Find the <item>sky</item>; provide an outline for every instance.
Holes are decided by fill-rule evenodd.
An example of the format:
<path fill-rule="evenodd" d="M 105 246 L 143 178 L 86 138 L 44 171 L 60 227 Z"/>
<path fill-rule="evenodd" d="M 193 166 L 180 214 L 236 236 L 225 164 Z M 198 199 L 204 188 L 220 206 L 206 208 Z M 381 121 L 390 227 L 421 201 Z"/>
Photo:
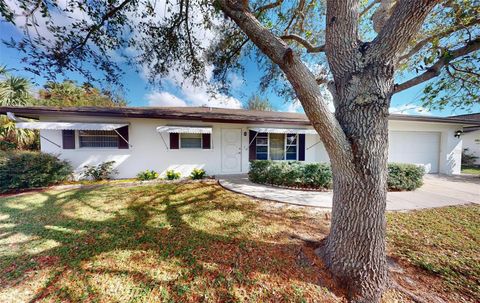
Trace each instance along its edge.
<path fill-rule="evenodd" d="M 233 73 L 230 78 L 233 88 L 228 95 L 220 94 L 215 98 L 210 95 L 204 85 L 194 85 L 187 80 L 182 87 L 180 83 L 184 81 L 177 75 L 173 75 L 166 78 L 162 87 L 153 87 L 149 85 L 144 74 L 140 69 L 139 73 L 129 65 L 121 64 L 125 74 L 122 80 L 125 89 L 124 96 L 130 106 L 205 106 L 218 107 L 239 108 L 252 96 L 258 93 L 258 85 L 261 75 L 254 61 L 244 60 L 245 68 L 245 74 L 243 78 Z M 461 110 L 454 110 L 450 108 L 440 111 L 427 111 L 419 105 L 419 100 L 422 94 L 423 84 L 404 91 L 394 95 L 392 99 L 390 113 L 445 116 L 469 113 Z M 16 50 L 8 48 L 5 44 L 0 43 L 0 65 L 5 65 L 14 75 L 30 78 L 39 88 L 47 81 L 43 77 L 34 75 L 25 71 L 25 66 L 21 61 L 21 56 Z M 299 112 L 303 111 L 299 102 L 285 101 L 284 97 L 278 96 L 275 92 L 269 91 L 261 96 L 270 100 L 276 110 L 282 111 Z M 20 39 L 23 32 L 11 24 L 0 21 L 0 40 Z M 78 75 L 69 73 L 68 78 L 82 83 L 83 79 Z M 480 106 L 475 106 L 470 112 L 480 112 Z M 207 68 L 207 76 L 209 78 L 211 69 Z"/>

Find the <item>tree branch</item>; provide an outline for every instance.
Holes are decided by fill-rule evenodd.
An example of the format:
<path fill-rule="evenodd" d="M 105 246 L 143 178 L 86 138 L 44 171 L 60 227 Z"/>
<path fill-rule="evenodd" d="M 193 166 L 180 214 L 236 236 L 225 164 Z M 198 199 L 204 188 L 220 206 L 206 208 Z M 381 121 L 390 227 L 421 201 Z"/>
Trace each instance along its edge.
<path fill-rule="evenodd" d="M 359 16 L 361 17 L 367 13 L 372 7 L 381 2 L 381 0 L 374 0 L 372 3 L 365 7 L 365 9 L 361 12 L 360 12 Z"/>
<path fill-rule="evenodd" d="M 294 34 L 287 34 L 280 37 L 280 38 L 286 41 L 291 40 L 295 41 L 305 47 L 308 53 L 321 52 L 325 51 L 325 45 L 313 46 L 310 42 L 298 35 Z"/>
<path fill-rule="evenodd" d="M 406 60 L 418 52 L 426 45 L 436 39 L 442 38 L 447 36 L 448 35 L 460 30 L 476 24 L 480 24 L 480 19 L 474 19 L 465 24 L 461 24 L 451 28 L 447 30 L 431 36 L 422 40 L 412 47 L 408 53 L 400 57 L 399 60 L 400 61 Z"/>
<path fill-rule="evenodd" d="M 298 15 L 302 16 L 305 3 L 305 0 L 300 0 L 298 5 L 291 17 L 289 22 L 284 31 L 285 33 L 288 32 L 288 31 L 293 23 L 293 22 L 297 17 Z"/>
<path fill-rule="evenodd" d="M 455 50 L 451 51 L 446 51 L 440 59 L 423 73 L 415 77 L 400 84 L 396 84 L 394 89 L 394 93 L 397 93 L 432 79 L 439 75 L 442 68 L 449 64 L 453 60 L 463 56 L 480 49 L 480 37 L 478 37 L 471 41 L 464 46 Z"/>
<path fill-rule="evenodd" d="M 429 12 L 441 1 L 437 0 L 414 0 L 410 1 L 404 0 L 399 0 L 393 8 L 392 14 L 377 36 L 372 42 L 369 48 L 369 52 L 372 56 L 371 60 L 387 60 L 391 62 L 395 62 L 397 57 L 404 51 L 410 42 L 417 34 Z"/>
<path fill-rule="evenodd" d="M 255 12 L 256 14 L 260 14 L 267 10 L 274 8 L 281 5 L 282 4 L 284 0 L 277 0 L 277 1 L 267 4 L 256 9 Z"/>
<path fill-rule="evenodd" d="M 358 9 L 359 1 L 351 0 L 345 0 L 341 1 L 335 0 L 327 0 L 326 30 L 326 39 L 325 48 L 328 61 L 335 77 L 339 77 L 335 81 L 342 79 L 353 70 L 356 60 L 352 59 L 357 56 L 359 42 L 358 35 L 358 26 L 359 14 Z"/>
<path fill-rule="evenodd" d="M 467 74 L 470 74 L 480 78 L 480 73 L 475 72 L 471 70 L 468 70 L 459 68 L 453 64 L 450 65 L 455 71 Z"/>
<path fill-rule="evenodd" d="M 258 48 L 276 64 L 280 67 L 291 84 L 306 113 L 315 129 L 324 143 L 327 150 L 331 156 L 337 156 L 341 159 L 351 159 L 351 152 L 350 145 L 342 128 L 334 116 L 329 110 L 314 76 L 301 60 L 285 42 L 267 29 L 241 4 L 242 0 L 217 0 L 223 12 L 232 19 Z"/>
<path fill-rule="evenodd" d="M 68 51 L 66 52 L 65 57 L 67 57 L 74 51 L 79 48 L 83 48 L 86 44 L 90 38 L 93 33 L 98 30 L 104 25 L 106 21 L 113 17 L 114 15 L 120 11 L 133 0 L 124 0 L 119 6 L 115 7 L 107 12 L 101 19 L 99 23 L 93 25 L 88 28 L 86 36 L 79 42 L 70 47 Z"/>

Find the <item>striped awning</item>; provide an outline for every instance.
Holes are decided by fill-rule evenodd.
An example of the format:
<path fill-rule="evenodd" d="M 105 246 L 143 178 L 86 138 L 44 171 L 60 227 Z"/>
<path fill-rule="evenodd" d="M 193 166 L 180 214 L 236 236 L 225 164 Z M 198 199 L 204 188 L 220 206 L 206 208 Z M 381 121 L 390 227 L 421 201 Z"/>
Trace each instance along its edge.
<path fill-rule="evenodd" d="M 211 134 L 212 132 L 212 128 L 210 127 L 196 127 L 176 126 L 160 126 L 156 128 L 157 132 L 162 133 L 182 133 L 201 134 Z"/>
<path fill-rule="evenodd" d="M 115 130 L 122 127 L 129 125 L 127 124 L 105 123 L 83 123 L 61 122 L 16 122 L 16 128 L 25 129 L 32 129 L 55 130 L 101 130 L 108 131 Z"/>
<path fill-rule="evenodd" d="M 263 128 L 257 127 L 259 128 L 250 128 L 250 130 L 261 133 L 266 133 L 285 134 L 316 134 L 316 131 L 313 129 L 303 129 L 283 128 Z"/>

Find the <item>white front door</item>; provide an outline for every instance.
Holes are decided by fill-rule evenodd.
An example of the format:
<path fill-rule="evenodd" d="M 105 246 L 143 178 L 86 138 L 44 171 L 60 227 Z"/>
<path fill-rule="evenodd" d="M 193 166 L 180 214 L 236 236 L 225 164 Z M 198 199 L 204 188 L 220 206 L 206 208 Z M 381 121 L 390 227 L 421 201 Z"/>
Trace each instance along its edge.
<path fill-rule="evenodd" d="M 241 141 L 241 129 L 222 129 L 222 172 L 227 173 L 237 173 L 241 172 L 241 160 L 242 156 Z"/>

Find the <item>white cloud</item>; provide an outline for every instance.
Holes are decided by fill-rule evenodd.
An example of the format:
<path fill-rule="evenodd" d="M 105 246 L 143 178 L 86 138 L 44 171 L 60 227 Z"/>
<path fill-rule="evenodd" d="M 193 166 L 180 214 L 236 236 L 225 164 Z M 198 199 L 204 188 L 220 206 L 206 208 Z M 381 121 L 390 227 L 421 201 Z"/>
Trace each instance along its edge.
<path fill-rule="evenodd" d="M 178 88 L 180 92 L 177 94 L 185 104 L 180 106 L 206 106 L 211 107 L 232 108 L 237 109 L 242 108 L 242 102 L 234 97 L 220 93 L 216 90 L 208 85 L 207 83 L 211 80 L 213 67 L 208 65 L 206 68 L 206 83 L 194 83 L 189 79 L 185 79 L 182 74 L 174 70 L 170 74 L 165 77 L 164 81 L 168 83 L 170 87 L 174 87 Z M 150 101 L 149 96 L 155 92 L 146 95 L 146 98 L 149 102 L 149 106 L 169 106 L 167 105 L 160 105 L 159 103 L 153 104 Z M 166 91 L 165 93 L 172 97 L 176 97 Z"/>
<path fill-rule="evenodd" d="M 287 112 L 298 112 L 303 111 L 303 108 L 301 104 L 298 100 L 295 100 L 288 104 L 285 110 Z"/>
<path fill-rule="evenodd" d="M 303 113 L 304 112 L 303 107 L 297 98 L 295 100 L 288 104 L 284 110 L 284 111 L 289 112 L 299 112 Z M 328 108 L 332 113 L 335 112 L 335 108 L 334 107 L 332 98 L 327 98 L 329 97 L 324 95 L 324 99 L 327 104 Z"/>
<path fill-rule="evenodd" d="M 395 106 L 391 106 L 388 111 L 392 114 L 396 114 L 415 115 L 432 115 L 427 109 L 421 106 L 414 105 L 410 104 L 402 104 L 404 105 Z"/>
<path fill-rule="evenodd" d="M 34 19 L 36 24 L 35 29 L 32 27 L 27 27 L 27 22 L 32 23 L 31 17 L 29 21 L 24 13 L 24 8 L 22 8 L 19 1 L 11 0 L 6 0 L 6 3 L 10 9 L 15 13 L 15 26 L 21 31 L 26 28 L 29 28 L 30 35 L 34 38 L 41 38 L 44 42 L 48 41 L 53 44 L 55 37 L 50 31 L 47 26 L 48 17 L 43 17 L 40 10 L 36 10 L 33 14 Z M 92 19 L 84 12 L 77 8 L 73 9 L 69 6 L 68 0 L 61 0 L 56 2 L 56 3 L 60 9 L 52 9 L 50 12 L 53 23 L 58 26 L 67 26 L 67 27 L 76 21 L 82 20 L 88 24 L 92 24 Z"/>
<path fill-rule="evenodd" d="M 167 92 L 150 92 L 152 93 L 148 93 L 145 97 L 148 101 L 149 106 L 163 106 L 182 107 L 187 106 L 187 103 L 183 100 Z"/>
<path fill-rule="evenodd" d="M 238 75 L 234 73 L 232 74 L 231 74 L 229 78 L 231 83 L 230 83 L 232 88 L 234 89 L 238 89 L 244 84 L 245 80 L 243 79 Z"/>

